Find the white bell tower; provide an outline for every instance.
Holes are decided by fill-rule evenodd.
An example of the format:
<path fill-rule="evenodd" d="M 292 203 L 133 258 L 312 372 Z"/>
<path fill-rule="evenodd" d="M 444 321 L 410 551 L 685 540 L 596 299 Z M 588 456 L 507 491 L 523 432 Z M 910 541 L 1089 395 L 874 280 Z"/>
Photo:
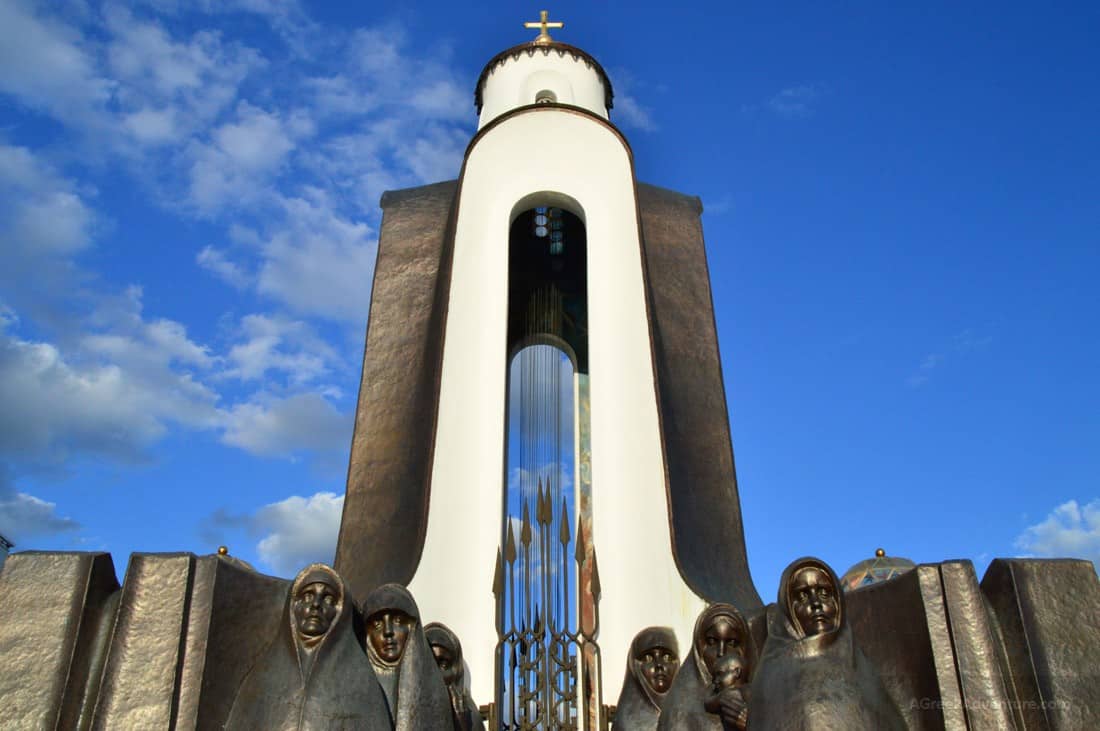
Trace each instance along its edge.
<path fill-rule="evenodd" d="M 596 728 L 596 699 L 613 702 L 633 636 L 646 626 L 671 626 L 688 653 L 693 622 L 707 601 L 729 601 L 748 613 L 762 606 L 748 574 L 698 199 L 636 181 L 630 144 L 610 120 L 613 88 L 601 65 L 585 51 L 552 39 L 544 11 L 536 40 L 502 51 L 489 61 L 478 80 L 475 96 L 480 119 L 457 180 L 383 195 L 383 215 L 357 416 L 336 565 L 359 598 L 387 580 L 408 584 L 426 620 L 444 622 L 461 638 L 475 700 L 481 704 L 504 699 L 513 710 L 497 708 L 499 718 L 554 706 L 562 684 L 576 683 L 581 727 Z M 554 659 L 531 653 L 531 643 L 554 634 Z M 550 666 L 574 670 L 573 679 L 536 679 Z"/>
<path fill-rule="evenodd" d="M 472 673 L 475 699 L 492 697 L 495 597 L 488 591 L 470 594 L 470 588 L 491 586 L 505 511 L 505 446 L 509 363 L 509 232 L 518 216 L 538 207 L 562 208 L 583 221 L 587 246 L 587 382 L 590 412 L 590 526 L 602 590 L 598 606 L 601 649 L 607 692 L 616 693 L 632 636 L 645 626 L 674 626 L 684 648 L 690 646 L 691 625 L 704 604 L 682 580 L 673 556 L 643 268 L 637 198 L 631 150 L 622 134 L 609 122 L 610 83 L 598 64 L 586 53 L 551 40 L 544 30 L 536 42 L 506 51 L 490 61 L 477 89 L 481 106 L 479 130 L 467 151 L 458 197 L 427 529 L 422 557 L 410 587 L 424 615 L 445 622 L 460 635 Z"/>

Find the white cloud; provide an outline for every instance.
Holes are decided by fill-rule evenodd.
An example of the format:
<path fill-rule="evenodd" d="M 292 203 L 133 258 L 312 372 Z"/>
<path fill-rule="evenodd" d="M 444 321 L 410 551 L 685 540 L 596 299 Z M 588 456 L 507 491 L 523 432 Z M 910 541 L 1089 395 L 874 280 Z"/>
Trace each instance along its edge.
<path fill-rule="evenodd" d="M 6 464 L 0 462 L 0 535 L 15 543 L 17 548 L 25 541 L 33 537 L 75 531 L 79 529 L 79 524 L 70 518 L 59 516 L 56 511 L 56 504 L 45 501 L 31 495 L 17 491 L 12 482 L 9 470 Z"/>
<path fill-rule="evenodd" d="M 149 144 L 159 144 L 173 141 L 179 134 L 175 110 L 168 108 L 156 109 L 149 107 L 145 107 L 123 116 L 123 125 L 135 139 L 142 143 Z"/>
<path fill-rule="evenodd" d="M 409 70 L 402 55 L 400 48 L 404 41 L 404 32 L 398 27 L 392 26 L 385 29 L 358 29 L 349 43 L 349 57 L 358 68 L 367 75 L 390 79 L 396 74 L 406 74 Z"/>
<path fill-rule="evenodd" d="M 344 501 L 344 497 L 331 492 L 320 492 L 308 497 L 293 496 L 261 508 L 251 520 L 252 530 L 265 535 L 257 545 L 259 557 L 278 574 L 291 577 L 308 564 L 315 562 L 333 563 Z"/>
<path fill-rule="evenodd" d="M 767 101 L 766 107 L 779 116 L 789 118 L 804 117 L 812 114 L 814 104 L 824 95 L 824 90 L 821 86 L 814 84 L 804 84 L 782 89 Z"/>
<path fill-rule="evenodd" d="M 639 102 L 634 93 L 636 89 L 642 86 L 628 70 L 621 68 L 613 70 L 615 93 L 611 118 L 616 124 L 625 128 L 638 130 L 646 132 L 653 132 L 658 128 L 651 109 Z M 646 91 L 653 91 L 647 87 Z"/>
<path fill-rule="evenodd" d="M 308 190 L 307 198 L 286 198 L 281 201 L 286 217 L 263 245 L 263 262 L 260 269 L 258 286 L 259 292 L 275 298 L 299 313 L 359 323 L 365 322 L 369 306 L 370 290 L 377 242 L 366 223 L 348 220 L 334 211 L 326 195 L 321 190 Z"/>
<path fill-rule="evenodd" d="M 340 356 L 330 345 L 317 335 L 306 322 L 281 316 L 254 314 L 242 318 L 241 329 L 244 340 L 231 346 L 226 358 L 230 366 L 223 374 L 246 381 L 258 381 L 269 377 L 272 372 L 283 372 L 293 386 L 311 382 L 329 373 L 332 367 L 340 363 Z"/>
<path fill-rule="evenodd" d="M 1027 528 L 1015 541 L 1016 547 L 1031 554 L 1043 557 L 1063 557 L 1090 559 L 1100 570 L 1100 499 L 1095 499 L 1084 505 L 1079 505 L 1076 500 L 1071 500 L 1058 506 L 1042 521 Z"/>
<path fill-rule="evenodd" d="M 40 161 L 26 148 L 0 145 L 0 238 L 10 267 L 10 258 L 13 253 L 23 257 L 35 257 L 71 254 L 89 246 L 96 216 L 76 192 L 74 184 L 60 176 L 52 167 Z"/>
<path fill-rule="evenodd" d="M 60 119 L 87 121 L 99 115 L 103 106 L 111 97 L 114 85 L 98 73 L 94 57 L 75 28 L 55 20 L 38 17 L 26 3 L 12 0 L 0 4 L 0 91 L 12 95 L 31 108 L 49 113 Z"/>
<path fill-rule="evenodd" d="M 239 289 L 243 289 L 253 281 L 253 277 L 242 265 L 229 259 L 225 252 L 210 246 L 205 246 L 196 257 L 196 263 L 214 274 L 227 283 Z"/>
<path fill-rule="evenodd" d="M 237 107 L 235 120 L 222 125 L 212 132 L 210 142 L 194 144 L 191 154 L 193 161 L 190 171 L 190 197 L 193 204 L 203 213 L 212 213 L 225 208 L 234 208 L 270 195 L 269 185 L 281 168 L 287 156 L 295 147 L 294 132 L 302 130 L 302 125 L 296 121 L 291 125 L 276 113 L 267 112 L 242 101 Z"/>
<path fill-rule="evenodd" d="M 993 340 L 992 336 L 984 335 L 978 336 L 970 329 L 966 329 L 952 338 L 948 350 L 952 358 L 956 358 L 973 354 L 986 348 Z M 926 354 L 922 359 L 916 372 L 910 375 L 906 380 L 906 384 L 911 388 L 917 388 L 929 382 L 933 372 L 947 360 L 947 356 L 943 352 Z"/>
<path fill-rule="evenodd" d="M 308 17 L 299 0 L 142 0 L 143 4 L 147 5 L 164 14 L 174 15 L 195 12 L 219 15 L 238 13 L 254 14 L 265 19 L 271 26 L 291 47 L 299 56 L 309 56 L 308 38 L 317 34 L 318 25 Z"/>
<path fill-rule="evenodd" d="M 218 31 L 200 30 L 189 37 L 173 38 L 158 22 L 137 18 L 123 6 L 111 5 L 105 11 L 106 27 L 111 36 L 105 50 L 106 64 L 117 86 L 117 97 L 122 109 L 122 129 L 129 131 L 135 141 L 144 144 L 162 144 L 181 141 L 210 122 L 233 102 L 244 79 L 251 73 L 263 67 L 266 62 L 258 52 L 239 43 L 225 42 Z"/>
<path fill-rule="evenodd" d="M 140 322 L 134 331 L 87 334 L 73 357 L 67 358 L 55 344 L 25 340 L 6 332 L 13 321 L 9 317 L 0 321 L 0 414 L 0 455 L 46 466 L 60 464 L 74 453 L 90 453 L 126 460 L 141 459 L 146 448 L 162 436 L 171 422 L 202 429 L 216 425 L 216 394 L 185 371 L 175 370 L 172 366 L 179 363 L 203 366 L 211 361 L 205 350 L 188 340 L 181 326 L 168 321 Z"/>
<path fill-rule="evenodd" d="M 226 415 L 223 442 L 258 456 L 292 458 L 303 450 L 330 452 L 349 449 L 353 415 L 341 413 L 319 393 L 301 393 L 284 398 L 259 395 L 252 401 L 234 406 Z"/>
<path fill-rule="evenodd" d="M 468 141 L 468 135 L 459 130 L 437 126 L 430 126 L 417 136 L 404 138 L 395 145 L 394 155 L 413 176 L 412 181 L 419 184 L 437 182 L 454 178 L 460 169 L 465 147 Z"/>
<path fill-rule="evenodd" d="M 647 132 L 655 131 L 657 127 L 650 109 L 641 105 L 634 97 L 621 94 L 617 94 L 614 100 L 613 116 L 614 120 L 627 128 L 632 128 Z"/>
<path fill-rule="evenodd" d="M 906 380 L 906 384 L 911 388 L 916 388 L 922 386 L 930 380 L 931 373 L 943 360 L 943 355 L 933 353 L 928 354 L 923 357 L 916 373 L 909 376 Z"/>

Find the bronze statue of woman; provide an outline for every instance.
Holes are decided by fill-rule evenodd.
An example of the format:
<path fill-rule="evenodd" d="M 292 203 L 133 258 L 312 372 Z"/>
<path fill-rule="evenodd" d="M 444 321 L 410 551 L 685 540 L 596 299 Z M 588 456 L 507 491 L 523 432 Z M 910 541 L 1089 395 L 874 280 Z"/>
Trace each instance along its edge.
<path fill-rule="evenodd" d="M 747 692 L 743 685 L 737 693 L 723 694 L 718 713 L 709 712 L 705 705 L 713 693 L 715 673 L 719 672 L 722 659 L 728 655 L 736 655 L 744 677 L 748 678 L 754 661 L 748 625 L 738 610 L 730 604 L 718 603 L 709 606 L 701 613 L 695 624 L 691 655 L 685 659 L 664 702 L 657 727 L 661 731 L 722 731 L 726 729 L 744 729 L 748 713 Z"/>
<path fill-rule="evenodd" d="M 418 608 L 412 596 L 404 586 L 390 583 L 380 586 L 371 592 L 364 601 L 363 614 L 365 619 L 367 655 L 381 685 L 393 719 L 395 731 L 418 731 L 422 729 L 445 729 L 452 725 L 450 696 L 425 635 Z"/>
<path fill-rule="evenodd" d="M 425 634 L 450 695 L 455 731 L 484 731 L 485 727 L 479 710 L 472 698 L 465 682 L 465 670 L 461 644 L 455 634 L 447 627 L 441 623 L 429 623 L 425 628 Z"/>
<path fill-rule="evenodd" d="M 283 629 L 245 677 L 235 699 L 225 727 L 228 731 L 251 731 L 257 729 L 276 731 L 327 731 L 359 729 L 383 731 L 393 729 L 385 698 L 371 665 L 356 638 L 352 623 L 353 605 L 347 585 L 334 570 L 324 564 L 313 564 L 300 572 L 290 587 L 284 612 Z"/>
<path fill-rule="evenodd" d="M 795 561 L 783 572 L 776 604 L 768 607 L 768 636 L 760 662 L 754 676 L 751 717 L 753 731 L 806 731 L 840 729 L 855 731 L 903 731 L 905 724 L 871 664 L 855 645 L 844 609 L 844 598 L 835 572 L 821 559 L 806 557 Z"/>
<path fill-rule="evenodd" d="M 666 627 L 649 627 L 638 633 L 631 644 L 623 685 L 616 707 L 612 731 L 656 731 L 662 705 L 670 689 L 680 665 L 678 645 L 675 635 L 671 629 Z"/>

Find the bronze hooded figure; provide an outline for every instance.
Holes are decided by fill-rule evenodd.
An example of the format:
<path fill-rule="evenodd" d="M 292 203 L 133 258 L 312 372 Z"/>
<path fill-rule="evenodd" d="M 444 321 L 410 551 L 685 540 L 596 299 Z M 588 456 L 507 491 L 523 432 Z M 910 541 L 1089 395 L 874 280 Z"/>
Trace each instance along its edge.
<path fill-rule="evenodd" d="M 485 727 L 479 709 L 470 694 L 465 682 L 465 670 L 461 644 L 456 635 L 447 627 L 441 623 L 430 623 L 424 628 L 425 634 L 450 695 L 455 731 L 484 731 Z"/>
<path fill-rule="evenodd" d="M 707 699 L 711 696 L 715 672 L 719 670 L 719 660 L 728 654 L 737 654 L 741 660 L 740 665 L 749 670 L 745 675 L 750 676 L 754 661 L 748 624 L 738 610 L 730 604 L 718 603 L 707 607 L 697 619 L 693 633 L 692 653 L 683 663 L 664 702 L 658 725 L 659 731 L 721 731 L 725 728 L 744 728 L 748 704 L 735 698 L 724 704 L 720 713 L 710 713 L 705 706 Z"/>
<path fill-rule="evenodd" d="M 372 591 L 364 601 L 363 612 L 365 620 L 367 655 L 384 693 L 397 731 L 411 731 L 423 729 L 444 729 L 452 725 L 452 716 L 450 696 L 427 640 L 415 600 L 405 587 L 398 584 L 385 584 Z"/>
<path fill-rule="evenodd" d="M 668 627 L 650 627 L 639 632 L 631 643 L 623 685 L 616 707 L 612 731 L 656 731 L 660 712 L 680 665 L 678 644 L 674 632 Z"/>
<path fill-rule="evenodd" d="M 826 730 L 834 729 L 888 731 L 905 729 L 904 722 L 871 664 L 855 645 L 844 609 L 844 599 L 836 573 L 821 559 L 806 557 L 795 561 L 783 572 L 776 604 L 768 607 L 768 636 L 759 665 L 753 677 L 752 729 L 765 731 Z"/>
<path fill-rule="evenodd" d="M 355 636 L 352 622 L 353 604 L 347 585 L 334 570 L 324 564 L 312 564 L 299 573 L 291 586 L 284 611 L 284 629 L 245 677 L 235 699 L 225 727 L 228 731 L 324 731 L 351 730 L 384 731 L 392 727 L 384 696 L 371 666 Z"/>

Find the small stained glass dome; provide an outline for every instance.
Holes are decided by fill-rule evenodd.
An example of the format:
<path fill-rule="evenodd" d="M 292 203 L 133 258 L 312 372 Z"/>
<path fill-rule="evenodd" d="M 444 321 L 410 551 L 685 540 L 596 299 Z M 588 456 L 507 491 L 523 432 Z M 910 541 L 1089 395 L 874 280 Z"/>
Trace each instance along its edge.
<path fill-rule="evenodd" d="M 884 550 L 880 548 L 875 551 L 875 557 L 861 561 L 852 566 L 841 578 L 840 582 L 845 592 L 894 579 L 915 567 L 913 562 L 904 558 L 887 556 Z"/>

